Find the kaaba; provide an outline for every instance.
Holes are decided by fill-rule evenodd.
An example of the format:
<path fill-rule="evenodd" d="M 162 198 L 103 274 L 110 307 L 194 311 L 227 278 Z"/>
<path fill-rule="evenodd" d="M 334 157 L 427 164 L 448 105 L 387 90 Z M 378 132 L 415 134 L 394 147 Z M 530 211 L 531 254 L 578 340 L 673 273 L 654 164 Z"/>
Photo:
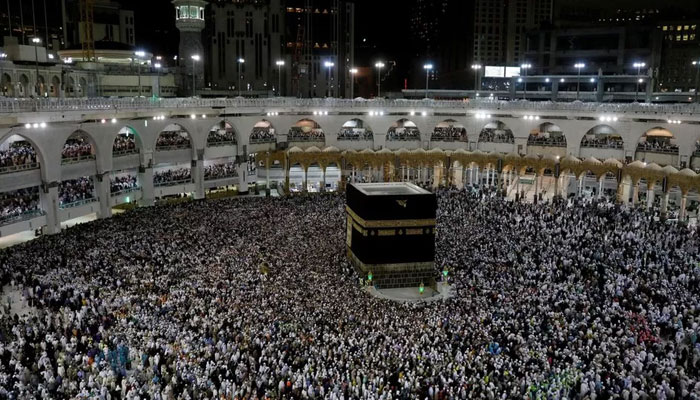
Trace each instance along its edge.
<path fill-rule="evenodd" d="M 348 184 L 347 189 L 346 211 L 347 215 L 347 234 L 346 245 L 347 255 L 357 272 L 366 280 L 371 273 L 372 284 L 380 288 L 416 287 L 423 283 L 426 287 L 435 285 L 435 230 L 437 201 L 435 195 L 411 183 L 390 183 Z"/>

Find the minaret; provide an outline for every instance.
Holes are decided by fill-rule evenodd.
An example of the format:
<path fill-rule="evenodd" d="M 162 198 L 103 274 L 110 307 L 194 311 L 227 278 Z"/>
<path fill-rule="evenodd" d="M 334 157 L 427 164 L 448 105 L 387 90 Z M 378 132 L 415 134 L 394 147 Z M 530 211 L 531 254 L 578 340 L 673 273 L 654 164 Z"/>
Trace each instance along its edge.
<path fill-rule="evenodd" d="M 201 91 L 204 87 L 204 48 L 202 42 L 202 31 L 205 26 L 205 8 L 207 4 L 205 0 L 171 0 L 176 10 L 176 26 L 180 32 L 179 53 L 179 62 L 182 79 L 182 86 L 183 91 L 186 96 L 191 96 L 193 92 L 193 83 L 196 82 L 196 90 Z M 194 55 L 199 60 L 192 60 Z"/>

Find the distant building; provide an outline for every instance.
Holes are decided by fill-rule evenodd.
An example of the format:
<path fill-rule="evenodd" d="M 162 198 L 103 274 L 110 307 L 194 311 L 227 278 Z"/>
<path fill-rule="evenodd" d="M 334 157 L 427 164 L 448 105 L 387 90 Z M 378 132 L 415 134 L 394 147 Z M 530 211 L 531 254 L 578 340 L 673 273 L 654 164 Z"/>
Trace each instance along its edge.
<path fill-rule="evenodd" d="M 93 34 L 96 44 L 96 48 L 100 46 L 100 42 L 121 44 L 134 47 L 136 40 L 134 11 L 125 9 L 122 5 L 112 0 L 94 0 L 94 17 Z M 80 48 L 85 26 L 80 17 L 79 0 L 62 0 L 63 27 L 64 37 L 64 48 Z"/>

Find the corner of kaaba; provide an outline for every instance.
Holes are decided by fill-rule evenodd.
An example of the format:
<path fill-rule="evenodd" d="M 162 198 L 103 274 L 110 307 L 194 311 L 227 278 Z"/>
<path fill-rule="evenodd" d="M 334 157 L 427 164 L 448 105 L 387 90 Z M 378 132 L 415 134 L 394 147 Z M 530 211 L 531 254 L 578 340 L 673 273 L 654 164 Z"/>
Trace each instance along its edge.
<path fill-rule="evenodd" d="M 382 289 L 424 286 L 435 286 L 435 231 L 437 202 L 436 195 L 409 182 L 389 183 L 349 184 L 347 188 L 346 210 L 347 218 L 347 235 L 346 246 L 348 258 L 359 275 L 364 279 L 369 276 L 375 286 Z"/>

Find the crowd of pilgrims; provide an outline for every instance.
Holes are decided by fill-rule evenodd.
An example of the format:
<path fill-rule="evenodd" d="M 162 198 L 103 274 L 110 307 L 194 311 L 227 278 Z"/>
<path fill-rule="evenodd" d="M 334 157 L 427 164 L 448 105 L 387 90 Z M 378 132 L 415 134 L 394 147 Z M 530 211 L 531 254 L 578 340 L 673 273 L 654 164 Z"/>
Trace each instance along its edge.
<path fill-rule="evenodd" d="M 467 141 L 467 133 L 465 128 L 461 127 L 450 126 L 448 127 L 436 127 L 432 134 L 432 141 Z"/>
<path fill-rule="evenodd" d="M 60 206 L 64 206 L 82 201 L 94 199 L 95 197 L 95 190 L 92 178 L 88 177 L 82 177 L 74 179 L 64 180 L 59 184 L 59 200 Z"/>
<path fill-rule="evenodd" d="M 678 153 L 679 149 L 678 145 L 674 144 L 667 140 L 650 140 L 648 139 L 639 143 L 637 150 L 640 151 L 656 152 L 667 153 Z"/>
<path fill-rule="evenodd" d="M 205 167 L 204 172 L 204 179 L 207 180 L 219 179 L 233 177 L 238 176 L 236 165 L 234 162 L 227 162 L 229 163 L 213 164 L 209 165 Z"/>
<path fill-rule="evenodd" d="M 254 127 L 251 133 L 250 138 L 251 143 L 258 142 L 271 141 L 275 141 L 275 135 L 274 130 L 268 127 Z"/>
<path fill-rule="evenodd" d="M 235 144 L 236 140 L 235 131 L 228 129 L 218 129 L 210 132 L 208 136 L 207 143 L 209 145 L 220 145 L 232 143 Z"/>
<path fill-rule="evenodd" d="M 528 145 L 539 146 L 547 146 L 566 147 L 566 140 L 564 135 L 535 135 L 531 134 L 528 138 Z"/>
<path fill-rule="evenodd" d="M 191 168 L 179 168 L 173 169 L 159 170 L 154 172 L 153 176 L 154 186 L 166 186 L 170 184 L 187 181 L 189 181 L 192 179 L 191 174 Z"/>
<path fill-rule="evenodd" d="M 185 133 L 177 131 L 165 131 L 161 132 L 156 141 L 156 149 L 180 148 L 192 146 L 189 137 Z"/>
<path fill-rule="evenodd" d="M 28 142 L 21 141 L 17 141 L 10 144 L 7 149 L 0 149 L 0 168 L 15 167 L 29 165 L 37 163 L 37 158 L 35 150 Z"/>
<path fill-rule="evenodd" d="M 113 144 L 113 153 L 122 154 L 134 153 L 138 151 L 135 140 L 135 136 L 132 134 L 127 135 L 122 134 L 118 135 Z"/>
<path fill-rule="evenodd" d="M 496 143 L 514 143 L 514 136 L 511 130 L 490 129 L 486 128 L 480 132 L 479 138 L 479 142 Z"/>
<path fill-rule="evenodd" d="M 0 194 L 0 224 L 14 219 L 26 214 L 40 211 L 40 206 L 39 187 L 32 187 L 6 192 Z"/>
<path fill-rule="evenodd" d="M 295 126 L 291 127 L 288 133 L 288 140 L 296 140 L 307 141 L 324 140 L 325 136 L 323 130 L 315 128 L 314 129 L 306 130 L 302 127 Z"/>
<path fill-rule="evenodd" d="M 404 141 L 409 141 L 420 140 L 420 130 L 416 127 L 400 127 L 402 128 L 391 127 L 388 132 L 386 138 L 387 140 Z"/>
<path fill-rule="evenodd" d="M 623 149 L 623 142 L 620 136 L 603 135 L 605 136 L 593 137 L 584 137 L 581 143 L 581 147 L 607 148 L 614 149 Z"/>
<path fill-rule="evenodd" d="M 88 139 L 84 137 L 79 136 L 75 137 L 71 137 L 65 141 L 62 151 L 62 159 L 72 159 L 89 157 L 94 156 L 92 145 Z"/>
<path fill-rule="evenodd" d="M 338 136 L 338 140 L 373 140 L 373 132 L 371 129 L 359 128 L 348 127 L 344 127 L 339 130 Z"/>
<path fill-rule="evenodd" d="M 0 322 L 0 398 L 145 399 L 518 399 L 700 399 L 700 273 L 697 229 L 656 220 L 645 211 L 608 203 L 568 201 L 533 204 L 506 201 L 492 193 L 467 190 L 439 189 L 436 240 L 436 268 L 448 267 L 451 297 L 427 304 L 400 303 L 369 296 L 346 260 L 344 198 L 337 195 L 230 199 L 141 208 L 0 251 L 0 281 L 20 289 L 34 311 L 24 318 L 3 313 Z"/>
<path fill-rule="evenodd" d="M 113 177 L 110 181 L 110 193 L 112 194 L 121 192 L 133 189 L 138 188 L 138 181 L 136 176 L 130 175 L 122 175 Z"/>

